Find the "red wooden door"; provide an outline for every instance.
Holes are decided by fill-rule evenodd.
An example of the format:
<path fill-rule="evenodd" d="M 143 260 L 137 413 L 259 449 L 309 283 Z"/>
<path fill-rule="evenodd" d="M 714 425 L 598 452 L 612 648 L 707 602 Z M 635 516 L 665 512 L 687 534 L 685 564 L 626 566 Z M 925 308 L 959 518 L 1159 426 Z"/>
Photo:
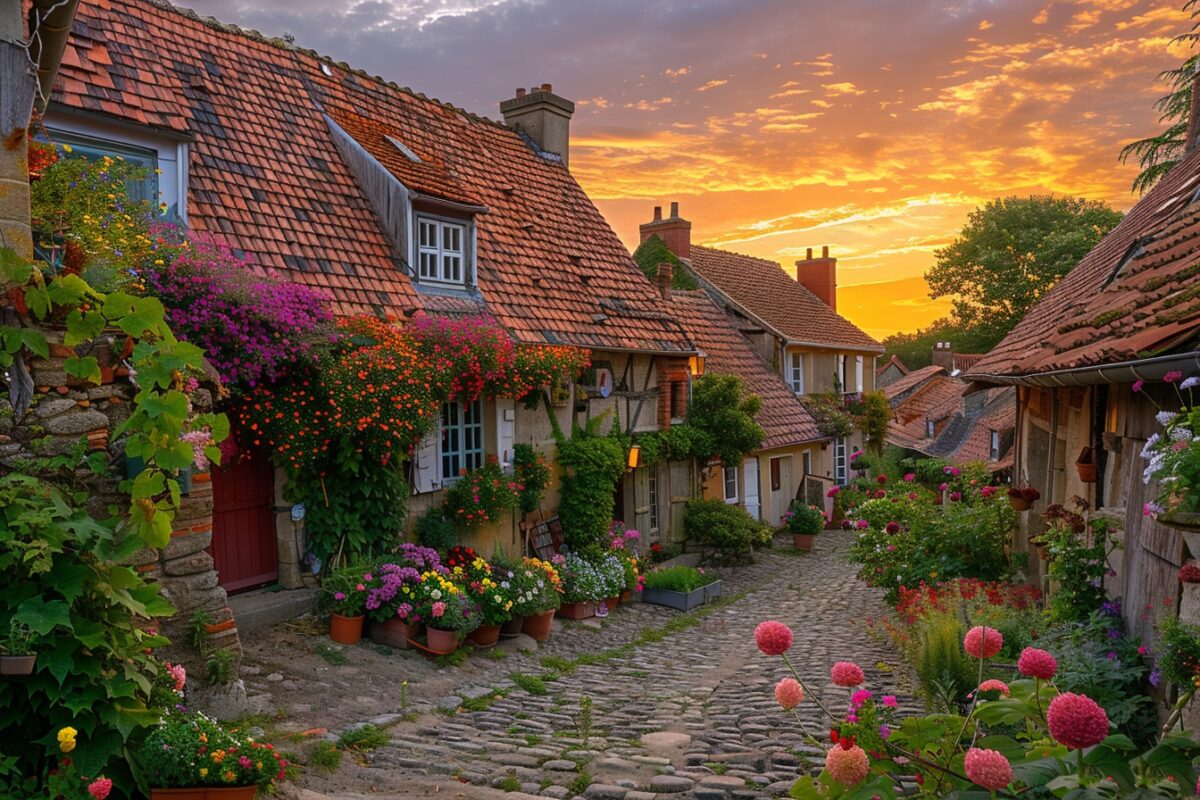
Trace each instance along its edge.
<path fill-rule="evenodd" d="M 221 586 L 232 594 L 275 582 L 278 576 L 278 560 L 273 506 L 274 502 L 274 468 L 266 460 L 243 460 L 228 467 L 214 468 L 212 474 L 214 511 L 213 536 L 209 551 L 214 560 Z"/>

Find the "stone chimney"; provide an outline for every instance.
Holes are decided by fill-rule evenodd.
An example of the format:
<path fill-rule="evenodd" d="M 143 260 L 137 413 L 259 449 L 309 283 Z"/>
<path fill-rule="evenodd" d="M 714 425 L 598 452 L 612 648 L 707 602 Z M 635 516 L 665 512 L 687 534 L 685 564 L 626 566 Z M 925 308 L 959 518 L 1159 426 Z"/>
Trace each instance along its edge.
<path fill-rule="evenodd" d="M 823 246 L 820 258 L 813 258 L 813 248 L 807 248 L 806 258 L 796 262 L 796 280 L 808 289 L 830 308 L 836 311 L 837 283 L 836 258 L 829 257 L 829 246 Z"/>
<path fill-rule="evenodd" d="M 569 123 L 575 109 L 575 103 L 553 93 L 551 84 L 547 83 L 527 90 L 517 87 L 514 97 L 500 103 L 499 108 L 506 124 L 525 133 L 544 151 L 559 155 L 562 159 L 564 166 L 568 166 L 569 146 Z"/>
<path fill-rule="evenodd" d="M 947 341 L 939 341 L 935 343 L 932 353 L 932 364 L 943 368 L 949 373 L 953 373 L 954 369 L 954 355 L 951 342 Z"/>
<path fill-rule="evenodd" d="M 670 301 L 672 294 L 673 270 L 673 264 L 668 261 L 662 261 L 657 266 L 657 272 L 656 279 L 659 291 L 663 300 Z"/>
<path fill-rule="evenodd" d="M 670 218 L 663 219 L 661 206 L 655 206 L 653 221 L 640 225 L 640 242 L 644 243 L 651 235 L 657 235 L 663 240 L 670 251 L 680 258 L 690 259 L 690 242 L 691 222 L 679 216 L 679 202 L 672 202 L 670 208 Z"/>

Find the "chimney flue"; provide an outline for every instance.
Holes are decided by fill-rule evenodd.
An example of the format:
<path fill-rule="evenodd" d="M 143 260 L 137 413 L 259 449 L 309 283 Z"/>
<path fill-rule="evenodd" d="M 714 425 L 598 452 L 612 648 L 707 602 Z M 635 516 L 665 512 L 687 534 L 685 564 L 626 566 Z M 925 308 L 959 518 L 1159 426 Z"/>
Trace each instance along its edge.
<path fill-rule="evenodd" d="M 806 260 L 811 261 L 813 258 L 813 248 L 809 247 L 806 251 Z"/>
<path fill-rule="evenodd" d="M 829 258 L 829 248 L 827 245 L 822 247 L 822 258 Z"/>
<path fill-rule="evenodd" d="M 837 282 L 836 277 L 836 259 L 829 257 L 829 246 L 823 246 L 820 258 L 813 258 L 814 248 L 806 248 L 806 258 L 796 262 L 796 280 L 830 308 L 836 311 Z"/>
<path fill-rule="evenodd" d="M 560 156 L 565 167 L 569 162 L 569 124 L 575 109 L 573 102 L 552 93 L 552 84 L 544 83 L 527 91 L 518 87 L 514 97 L 500 102 L 500 111 L 506 124 L 523 132 L 543 151 Z"/>
<path fill-rule="evenodd" d="M 522 87 L 518 87 L 515 91 L 515 98 L 523 98 L 526 94 L 526 90 Z"/>
<path fill-rule="evenodd" d="M 679 217 L 679 202 L 672 202 L 670 208 L 671 214 L 669 218 L 663 220 L 662 213 L 662 206 L 655 206 L 653 220 L 642 224 L 639 229 L 640 235 L 640 242 L 644 243 L 653 235 L 657 235 L 672 253 L 680 258 L 687 259 L 691 257 L 690 248 L 690 242 L 691 222 Z"/>
<path fill-rule="evenodd" d="M 662 221 L 662 206 L 654 206 L 654 213 L 653 217 L 654 221 Z"/>
<path fill-rule="evenodd" d="M 673 220 L 679 218 L 679 202 L 673 201 L 671 204 L 671 211 L 670 216 Z"/>
<path fill-rule="evenodd" d="M 541 84 L 541 91 L 549 93 L 552 92 L 552 84 L 548 83 Z"/>

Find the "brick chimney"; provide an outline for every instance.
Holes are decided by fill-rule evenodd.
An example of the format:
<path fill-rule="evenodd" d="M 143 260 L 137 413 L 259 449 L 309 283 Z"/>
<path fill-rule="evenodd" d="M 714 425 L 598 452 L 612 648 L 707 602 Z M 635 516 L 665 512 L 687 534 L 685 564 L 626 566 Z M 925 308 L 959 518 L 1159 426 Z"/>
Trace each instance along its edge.
<path fill-rule="evenodd" d="M 517 87 L 514 97 L 500 103 L 499 108 L 506 124 L 525 133 L 544 151 L 559 155 L 562 159 L 564 166 L 568 166 L 569 146 L 569 123 L 575 109 L 575 103 L 553 93 L 551 84 L 547 83 L 527 90 Z"/>
<path fill-rule="evenodd" d="M 657 264 L 657 272 L 656 279 L 658 288 L 663 300 L 670 301 L 672 294 L 673 268 L 672 262 L 664 261 Z"/>
<path fill-rule="evenodd" d="M 954 355 L 951 342 L 947 341 L 939 341 L 934 344 L 932 355 L 932 364 L 943 368 L 949 373 L 953 373 L 954 369 Z"/>
<path fill-rule="evenodd" d="M 655 206 L 653 220 L 640 226 L 640 242 L 645 242 L 651 235 L 657 235 L 663 240 L 670 251 L 680 258 L 690 259 L 690 244 L 691 222 L 679 216 L 679 202 L 672 202 L 670 208 L 670 217 L 663 219 L 661 206 Z"/>
<path fill-rule="evenodd" d="M 823 246 L 821 257 L 813 258 L 813 248 L 808 248 L 805 259 L 796 261 L 796 280 L 808 289 L 830 308 L 836 311 L 837 281 L 836 258 L 829 257 L 829 246 Z"/>

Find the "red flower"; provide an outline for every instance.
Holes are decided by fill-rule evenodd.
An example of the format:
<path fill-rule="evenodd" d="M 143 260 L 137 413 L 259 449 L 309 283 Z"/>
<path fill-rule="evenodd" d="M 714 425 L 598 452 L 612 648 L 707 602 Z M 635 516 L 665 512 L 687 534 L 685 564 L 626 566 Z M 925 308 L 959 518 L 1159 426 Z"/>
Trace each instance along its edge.
<path fill-rule="evenodd" d="M 761 623 L 755 628 L 755 640 L 760 651 L 767 655 L 782 655 L 789 650 L 793 642 L 793 632 L 789 627 L 778 621 L 769 620 Z"/>
<path fill-rule="evenodd" d="M 1042 649 L 1027 647 L 1021 653 L 1018 659 L 1018 669 L 1021 674 L 1027 677 L 1033 677 L 1043 680 L 1052 680 L 1057 672 L 1057 662 L 1053 655 Z"/>
<path fill-rule="evenodd" d="M 1093 700 L 1085 695 L 1070 693 L 1063 693 L 1053 699 L 1047 710 L 1047 724 L 1052 738 L 1071 749 L 1081 749 L 1098 744 L 1108 737 L 1109 723 L 1106 711 Z"/>
<path fill-rule="evenodd" d="M 974 658 L 991 658 L 998 654 L 1003 644 L 1003 637 L 998 630 L 984 626 L 975 626 L 968 631 L 963 642 L 964 650 Z"/>

